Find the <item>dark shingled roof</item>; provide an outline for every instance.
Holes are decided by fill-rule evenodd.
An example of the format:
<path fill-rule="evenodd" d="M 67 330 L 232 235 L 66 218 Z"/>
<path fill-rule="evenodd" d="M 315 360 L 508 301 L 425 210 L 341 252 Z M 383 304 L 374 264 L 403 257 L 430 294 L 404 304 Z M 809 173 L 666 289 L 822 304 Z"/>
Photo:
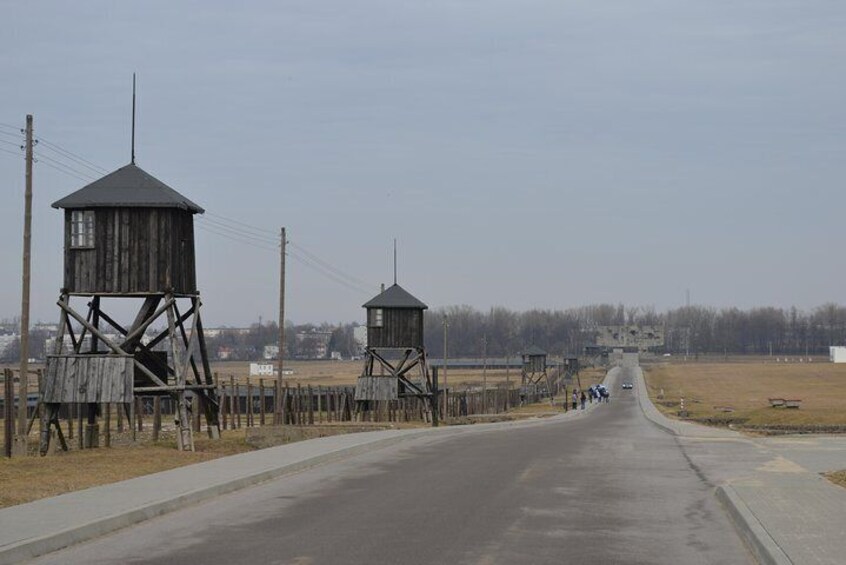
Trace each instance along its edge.
<path fill-rule="evenodd" d="M 205 213 L 202 208 L 176 191 L 133 164 L 129 164 L 51 204 L 55 208 L 73 209 L 101 207 L 136 207 L 159 208 L 179 208 L 194 213 Z"/>
<path fill-rule="evenodd" d="M 526 351 L 524 351 L 523 355 L 530 356 L 546 356 L 547 352 L 532 344 Z"/>
<path fill-rule="evenodd" d="M 397 284 L 395 284 L 363 305 L 364 308 L 399 308 L 422 309 L 428 309 L 427 305 L 422 302 L 413 296 Z"/>

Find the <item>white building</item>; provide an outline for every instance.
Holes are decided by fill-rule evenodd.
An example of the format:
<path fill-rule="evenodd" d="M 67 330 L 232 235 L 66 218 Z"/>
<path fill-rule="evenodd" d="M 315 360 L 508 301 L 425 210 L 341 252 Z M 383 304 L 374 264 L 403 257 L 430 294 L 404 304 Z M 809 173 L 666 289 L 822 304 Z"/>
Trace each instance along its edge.
<path fill-rule="evenodd" d="M 359 353 L 362 353 L 367 346 L 367 326 L 357 326 L 353 328 L 353 337 L 359 350 Z"/>
<path fill-rule="evenodd" d="M 846 363 L 846 346 L 830 346 L 830 361 L 833 363 Z"/>
<path fill-rule="evenodd" d="M 276 375 L 275 366 L 272 364 L 254 363 L 250 363 L 250 376 L 272 376 Z"/>
<path fill-rule="evenodd" d="M 279 349 L 278 345 L 265 345 L 263 352 L 263 359 L 268 360 L 278 359 Z"/>
<path fill-rule="evenodd" d="M 19 338 L 19 336 L 15 334 L 9 335 L 0 335 L 0 355 L 4 354 Z"/>

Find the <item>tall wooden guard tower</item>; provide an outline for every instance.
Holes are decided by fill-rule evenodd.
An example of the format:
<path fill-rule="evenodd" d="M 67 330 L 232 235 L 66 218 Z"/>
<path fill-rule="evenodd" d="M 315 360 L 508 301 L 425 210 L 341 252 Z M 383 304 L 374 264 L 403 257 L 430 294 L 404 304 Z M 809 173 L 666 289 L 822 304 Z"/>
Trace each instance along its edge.
<path fill-rule="evenodd" d="M 47 369 L 40 394 L 45 407 L 45 429 L 58 424 L 58 407 L 63 403 L 89 404 L 89 425 L 96 425 L 96 406 L 100 403 L 123 403 L 128 412 L 135 395 L 171 395 L 176 403 L 177 442 L 180 450 L 194 450 L 191 423 L 191 397 L 197 394 L 211 437 L 219 437 L 218 405 L 208 358 L 200 313 L 201 301 L 196 282 L 193 216 L 205 210 L 138 167 L 132 162 L 54 203 L 52 207 L 65 209 L 64 236 L 64 283 L 58 303 L 61 313 L 55 350 L 47 356 Z M 105 308 L 106 302 L 141 303 L 132 324 L 123 326 Z M 148 340 L 144 337 L 149 327 L 161 319 L 164 329 Z M 42 438 L 42 452 L 46 452 L 49 442 L 49 431 Z M 81 299 L 86 305 L 81 311 L 71 301 Z M 64 351 L 65 335 L 69 335 L 70 351 Z M 167 340 L 167 351 L 154 349 Z"/>
<path fill-rule="evenodd" d="M 537 385 L 543 383 L 548 385 L 547 378 L 547 352 L 533 345 L 522 353 L 522 385 Z"/>
<path fill-rule="evenodd" d="M 358 402 L 393 400 L 403 397 L 418 397 L 424 400 L 426 419 L 431 419 L 432 413 L 433 387 L 426 360 L 423 330 L 423 312 L 427 306 L 396 283 L 363 305 L 367 312 L 367 344 L 362 374 L 357 381 L 354 398 Z M 379 371 L 374 371 L 378 363 Z"/>

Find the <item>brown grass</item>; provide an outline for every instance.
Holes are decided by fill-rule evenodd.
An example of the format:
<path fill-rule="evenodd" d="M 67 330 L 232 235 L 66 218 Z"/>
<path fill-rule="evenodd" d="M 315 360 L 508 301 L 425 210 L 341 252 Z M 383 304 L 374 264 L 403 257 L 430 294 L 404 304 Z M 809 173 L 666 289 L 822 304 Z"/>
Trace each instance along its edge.
<path fill-rule="evenodd" d="M 163 440 L 159 442 L 79 451 L 62 452 L 46 457 L 31 457 L 7 459 L 0 459 L 0 507 L 10 506 L 64 493 L 119 481 L 204 461 L 252 450 L 245 442 L 243 430 L 224 432 L 221 441 L 212 441 L 205 437 L 195 437 L 196 453 L 181 453 L 175 449 L 175 440 Z"/>
<path fill-rule="evenodd" d="M 661 411 L 672 416 L 678 415 L 680 397 L 684 396 L 690 418 L 720 424 L 732 423 L 750 426 L 846 426 L 846 411 L 842 410 L 846 402 L 846 366 L 815 362 L 790 364 L 764 363 L 688 363 L 645 366 L 645 374 L 650 396 Z M 771 408 L 768 398 L 802 399 L 800 409 Z M 663 389 L 664 399 L 658 398 Z"/>
<path fill-rule="evenodd" d="M 846 470 L 840 470 L 842 471 L 830 472 L 825 475 L 827 479 L 836 484 L 842 487 L 846 487 Z"/>

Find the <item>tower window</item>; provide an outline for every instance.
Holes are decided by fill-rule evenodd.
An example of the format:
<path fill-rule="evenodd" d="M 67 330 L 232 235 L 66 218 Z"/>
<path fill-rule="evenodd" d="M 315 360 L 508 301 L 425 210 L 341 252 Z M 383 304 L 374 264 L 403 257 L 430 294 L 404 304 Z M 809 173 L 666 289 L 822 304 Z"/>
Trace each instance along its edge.
<path fill-rule="evenodd" d="M 370 327 L 383 327 L 383 310 L 380 308 L 370 310 Z"/>
<path fill-rule="evenodd" d="M 94 248 L 94 211 L 88 210 L 86 211 L 71 211 L 71 248 Z"/>

